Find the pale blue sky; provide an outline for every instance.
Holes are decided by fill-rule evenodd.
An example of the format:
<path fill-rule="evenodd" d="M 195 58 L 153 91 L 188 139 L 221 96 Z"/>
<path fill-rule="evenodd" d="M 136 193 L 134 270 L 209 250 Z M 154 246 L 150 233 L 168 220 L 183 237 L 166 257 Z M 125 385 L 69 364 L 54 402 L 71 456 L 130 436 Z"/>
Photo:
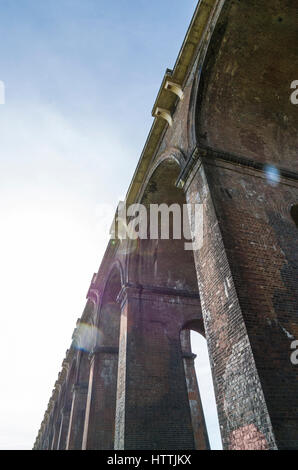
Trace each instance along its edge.
<path fill-rule="evenodd" d="M 0 80 L 4 81 L 6 89 L 6 105 L 0 105 L 0 207 L 1 220 L 0 241 L 0 308 L 2 317 L 1 338 L 2 378 L 0 408 L 0 449 L 31 449 L 36 436 L 76 322 L 81 315 L 92 274 L 97 270 L 107 243 L 107 231 L 115 204 L 125 195 L 152 123 L 151 111 L 166 68 L 173 67 L 197 3 L 193 0 L 119 0 L 114 2 L 102 0 L 0 0 Z"/>

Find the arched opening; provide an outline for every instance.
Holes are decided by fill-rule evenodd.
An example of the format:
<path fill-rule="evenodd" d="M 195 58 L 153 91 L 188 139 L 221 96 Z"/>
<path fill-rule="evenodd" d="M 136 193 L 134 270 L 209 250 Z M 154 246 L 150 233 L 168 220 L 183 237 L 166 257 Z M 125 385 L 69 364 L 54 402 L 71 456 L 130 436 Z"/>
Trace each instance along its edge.
<path fill-rule="evenodd" d="M 52 431 L 52 436 L 50 442 L 50 448 L 51 450 L 55 450 L 56 449 L 55 444 L 56 446 L 57 432 L 57 423 L 58 405 L 56 400 L 52 415 L 52 421 L 51 425 Z"/>
<path fill-rule="evenodd" d="M 85 349 L 87 345 L 91 344 L 89 336 L 91 335 L 89 329 L 86 330 L 87 324 L 79 324 L 83 338 L 81 341 L 77 338 L 77 346 L 81 345 L 81 349 L 78 350 L 77 355 L 77 368 L 75 382 L 73 386 L 73 394 L 69 428 L 67 443 L 67 450 L 81 449 L 83 436 L 86 406 L 88 386 L 89 366 L 88 350 Z"/>
<path fill-rule="evenodd" d="M 219 425 L 212 375 L 209 358 L 207 344 L 204 331 L 203 321 L 195 320 L 187 324 L 183 329 L 180 336 L 186 383 L 187 387 L 190 406 L 193 430 L 195 438 L 196 450 L 202 450 L 206 449 L 215 450 L 222 450 L 222 444 Z"/>
<path fill-rule="evenodd" d="M 293 220 L 296 225 L 297 228 L 298 226 L 298 204 L 296 204 L 291 207 L 291 216 Z"/>
<path fill-rule="evenodd" d="M 67 446 L 68 439 L 70 427 L 70 418 L 72 403 L 73 391 L 73 387 L 75 383 L 76 377 L 76 368 L 77 364 L 75 358 L 71 364 L 70 369 L 67 376 L 65 388 L 63 395 L 61 422 L 59 441 L 59 450 L 66 450 Z"/>
<path fill-rule="evenodd" d="M 146 208 L 147 218 L 147 239 L 139 239 L 134 242 L 135 251 L 130 258 L 130 276 L 143 285 L 153 285 L 161 287 L 165 287 L 197 293 L 198 289 L 192 250 L 185 250 L 185 243 L 190 243 L 190 232 L 185 195 L 182 189 L 176 187 L 176 182 L 180 173 L 180 167 L 176 159 L 169 157 L 158 166 L 153 173 L 142 196 L 141 203 Z"/>
<path fill-rule="evenodd" d="M 296 46 L 298 37 L 296 22 L 297 7 L 293 2 L 276 0 L 256 0 L 248 2 L 227 2 L 217 22 L 205 59 L 200 83 L 199 96 L 197 104 L 197 141 L 200 146 L 248 158 L 263 163 L 271 162 L 275 165 L 297 172 L 297 107 L 290 101 L 292 79 L 287 77 L 295 77 L 298 61 Z M 288 119 L 281 119 L 280 110 L 280 102 L 284 105 L 283 113 Z"/>
<path fill-rule="evenodd" d="M 61 389 L 59 395 L 58 412 L 57 427 L 58 431 L 57 446 L 57 450 L 63 450 L 61 440 L 63 416 L 63 409 L 65 401 L 66 389 L 66 385 L 65 380 L 62 384 Z"/>
<path fill-rule="evenodd" d="M 98 347 L 102 348 L 106 347 L 111 348 L 118 348 L 119 344 L 120 314 L 120 307 L 117 298 L 121 289 L 121 277 L 118 269 L 115 267 L 109 277 L 102 299 L 101 307 L 98 320 L 99 338 Z"/>
<path fill-rule="evenodd" d="M 222 442 L 218 417 L 214 388 L 206 339 L 205 339 L 203 335 L 195 331 L 191 331 L 191 347 L 192 351 L 196 356 L 195 361 L 195 370 L 202 404 L 210 447 L 211 450 L 222 450 Z"/>

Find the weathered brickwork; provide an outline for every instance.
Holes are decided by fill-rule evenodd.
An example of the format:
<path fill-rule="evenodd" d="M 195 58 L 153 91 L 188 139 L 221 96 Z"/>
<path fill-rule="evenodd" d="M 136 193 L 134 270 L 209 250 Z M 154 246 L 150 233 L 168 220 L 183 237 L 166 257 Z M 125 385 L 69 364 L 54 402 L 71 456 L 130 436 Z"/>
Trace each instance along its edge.
<path fill-rule="evenodd" d="M 126 197 L 126 204 L 203 204 L 203 245 L 192 252 L 184 249 L 184 240 L 111 240 L 98 271 L 93 277 L 87 296 L 86 308 L 78 322 L 34 447 L 38 449 L 143 449 L 155 450 L 208 449 L 209 443 L 189 340 L 189 330 L 196 330 L 207 339 L 223 447 L 230 450 L 298 449 L 298 369 L 290 360 L 292 340 L 298 339 L 298 224 L 293 207 L 298 204 L 297 144 L 298 110 L 290 101 L 290 85 L 298 71 L 296 5 L 286 0 L 264 1 L 209 0 L 199 2 L 174 68 L 167 71 L 153 108 L 154 122 Z M 265 170 L 264 164 L 274 164 L 275 180 Z M 192 215 L 188 223 L 196 236 L 195 221 Z"/>
<path fill-rule="evenodd" d="M 290 101 L 290 86 L 292 81 L 297 79 L 298 60 L 296 44 L 297 40 L 297 5 L 293 2 L 281 0 L 252 0 L 246 1 L 226 1 L 221 16 L 217 24 L 206 59 L 201 86 L 202 100 L 199 104 L 200 110 L 198 136 L 201 143 L 214 149 L 242 156 L 263 163 L 273 163 L 293 171 L 298 171 L 297 148 L 298 144 L 297 127 L 297 109 Z"/>
<path fill-rule="evenodd" d="M 265 433 L 268 447 L 274 448 L 275 444 L 263 394 L 250 345 L 245 323 L 241 309 L 218 221 L 203 166 L 199 161 L 197 167 L 190 176 L 191 184 L 186 186 L 188 202 L 198 199 L 204 206 L 204 243 L 202 249 L 195 254 L 200 294 L 208 346 L 211 353 L 215 389 L 221 426 L 224 446 L 231 449 L 230 434 L 243 427 L 252 424 L 259 430 L 262 442 Z"/>
<path fill-rule="evenodd" d="M 241 168 L 237 171 L 230 165 L 224 166 L 218 163 L 206 165 L 206 173 L 209 184 L 212 188 L 212 194 L 218 221 L 242 312 L 267 405 L 275 432 L 275 436 L 280 448 L 294 448 L 297 444 L 297 414 L 298 400 L 297 396 L 298 370 L 290 363 L 289 354 L 291 343 L 298 333 L 298 296 L 297 229 L 290 215 L 290 207 L 298 198 L 298 182 L 283 179 L 277 187 L 269 186 L 264 175 L 254 171 Z M 235 396 L 235 388 L 231 386 L 231 394 Z"/>

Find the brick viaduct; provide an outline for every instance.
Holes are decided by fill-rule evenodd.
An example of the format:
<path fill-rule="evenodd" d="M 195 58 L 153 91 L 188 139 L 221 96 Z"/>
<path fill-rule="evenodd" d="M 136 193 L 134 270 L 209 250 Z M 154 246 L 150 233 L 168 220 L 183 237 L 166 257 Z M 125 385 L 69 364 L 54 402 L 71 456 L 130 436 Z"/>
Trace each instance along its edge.
<path fill-rule="evenodd" d="M 177 204 L 198 203 L 203 204 L 204 228 L 202 248 L 192 251 L 184 250 L 181 240 L 110 240 L 99 270 L 92 279 L 84 312 L 78 322 L 33 449 L 208 449 L 208 442 L 189 340 L 189 331 L 194 330 L 202 334 L 207 341 L 223 445 L 224 449 L 298 449 L 298 367 L 290 362 L 292 340 L 298 339 L 298 224 L 297 215 L 298 193 L 298 106 L 290 103 L 291 82 L 298 79 L 298 53 L 297 5 L 291 0 L 201 0 L 198 4 L 173 70 L 167 70 L 153 108 L 154 121 L 126 197 L 126 205 L 137 202 Z M 267 162 L 279 169 L 280 184 L 270 185 L 263 168 Z M 92 350 L 84 347 L 87 331 L 93 332 Z"/>

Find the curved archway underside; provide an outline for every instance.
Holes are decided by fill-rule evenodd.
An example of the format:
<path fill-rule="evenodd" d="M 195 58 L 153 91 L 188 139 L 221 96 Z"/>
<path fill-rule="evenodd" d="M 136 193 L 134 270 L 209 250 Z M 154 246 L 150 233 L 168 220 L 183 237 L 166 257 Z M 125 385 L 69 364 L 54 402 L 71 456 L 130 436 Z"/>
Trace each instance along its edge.
<path fill-rule="evenodd" d="M 263 163 L 271 162 L 291 170 L 298 170 L 297 150 L 298 146 L 298 117 L 297 108 L 290 101 L 292 81 L 297 80 L 298 60 L 297 49 L 298 39 L 297 16 L 297 5 L 292 0 L 252 0 L 248 1 L 230 1 L 226 2 L 215 29 L 204 64 L 199 101 L 197 111 L 197 136 L 200 144 L 217 150 L 251 158 Z"/>

